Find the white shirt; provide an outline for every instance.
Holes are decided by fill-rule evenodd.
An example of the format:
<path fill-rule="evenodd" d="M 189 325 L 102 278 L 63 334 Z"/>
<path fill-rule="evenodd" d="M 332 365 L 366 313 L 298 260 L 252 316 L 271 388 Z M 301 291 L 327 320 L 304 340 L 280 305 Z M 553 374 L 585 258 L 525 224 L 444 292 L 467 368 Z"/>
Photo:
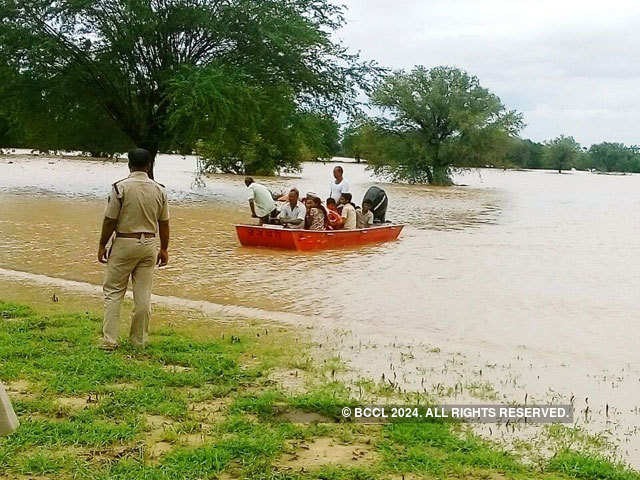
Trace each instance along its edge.
<path fill-rule="evenodd" d="M 330 197 L 334 199 L 338 202 L 342 193 L 349 193 L 349 184 L 345 178 L 343 177 L 342 181 L 338 185 L 334 181 L 330 183 Z"/>
<path fill-rule="evenodd" d="M 258 217 L 263 217 L 271 213 L 276 207 L 275 203 L 269 190 L 264 186 L 255 182 L 248 186 L 248 199 L 254 201 L 255 212 Z"/>
<path fill-rule="evenodd" d="M 306 212 L 306 208 L 300 201 L 292 210 L 290 203 L 286 202 L 283 206 L 277 218 L 282 221 L 285 221 L 295 219 L 300 219 L 303 221 L 298 224 L 287 224 L 291 228 L 304 228 Z"/>
<path fill-rule="evenodd" d="M 356 229 L 357 223 L 357 216 L 355 208 L 349 203 L 344 205 L 341 214 L 342 218 L 345 219 L 344 222 L 343 228 L 348 230 L 352 229 Z"/>

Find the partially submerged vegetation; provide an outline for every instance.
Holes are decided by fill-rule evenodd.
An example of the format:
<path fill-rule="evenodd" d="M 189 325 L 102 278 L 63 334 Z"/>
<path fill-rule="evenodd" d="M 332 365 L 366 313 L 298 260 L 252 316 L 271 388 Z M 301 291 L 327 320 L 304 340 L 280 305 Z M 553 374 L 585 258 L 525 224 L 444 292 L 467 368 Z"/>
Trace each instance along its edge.
<path fill-rule="evenodd" d="M 294 480 L 310 479 L 527 478 L 640 479 L 640 475 L 595 453 L 580 453 L 563 440 L 571 429 L 555 428 L 550 432 L 556 440 L 552 457 L 538 463 L 526 462 L 519 454 L 477 437 L 461 425 L 445 421 L 367 425 L 344 422 L 340 417 L 340 408 L 356 403 L 348 385 L 335 380 L 336 361 L 312 362 L 295 333 L 282 329 L 228 325 L 198 332 L 197 338 L 182 322 L 155 330 L 148 347 L 141 351 L 127 346 L 111 354 L 98 349 L 100 318 L 89 313 L 41 313 L 23 305 L 0 302 L 0 377 L 7 386 L 22 424 L 18 432 L 0 441 L 0 473 L 6 478 L 158 479 L 235 478 Z M 390 393 L 370 382 L 360 381 L 365 393 L 357 403 L 372 403 Z M 417 402 L 418 396 L 410 396 L 404 403 Z"/>

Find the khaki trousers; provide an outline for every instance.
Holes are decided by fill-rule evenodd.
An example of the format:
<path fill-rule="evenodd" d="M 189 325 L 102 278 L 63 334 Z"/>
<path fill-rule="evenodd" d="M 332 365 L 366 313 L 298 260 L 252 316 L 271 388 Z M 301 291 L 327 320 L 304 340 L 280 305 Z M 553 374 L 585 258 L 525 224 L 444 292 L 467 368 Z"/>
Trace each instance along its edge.
<path fill-rule="evenodd" d="M 15 414 L 8 396 L 2 384 L 0 384 L 0 435 L 7 435 L 13 432 L 18 428 L 19 424 L 18 420 Z"/>
<path fill-rule="evenodd" d="M 105 308 L 103 328 L 103 336 L 105 344 L 114 345 L 118 344 L 121 304 L 126 292 L 129 277 L 131 277 L 134 302 L 130 333 L 131 343 L 137 346 L 143 346 L 147 338 L 150 315 L 150 302 L 153 273 L 157 257 L 157 249 L 154 238 L 126 238 L 118 237 L 114 239 L 106 268 L 103 289 L 105 304 Z"/>

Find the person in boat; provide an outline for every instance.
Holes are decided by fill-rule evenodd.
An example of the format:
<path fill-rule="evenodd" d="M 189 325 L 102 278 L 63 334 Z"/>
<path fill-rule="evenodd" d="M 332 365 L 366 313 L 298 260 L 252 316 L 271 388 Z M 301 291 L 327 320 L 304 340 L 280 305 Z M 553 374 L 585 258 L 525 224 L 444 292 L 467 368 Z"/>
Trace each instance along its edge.
<path fill-rule="evenodd" d="M 306 208 L 305 229 L 312 230 L 327 230 L 328 218 L 327 212 L 319 197 L 313 195 L 307 194 L 306 199 Z"/>
<path fill-rule="evenodd" d="M 355 207 L 351 201 L 353 196 L 349 193 L 343 193 L 340 198 L 340 204 L 342 205 L 341 216 L 343 223 L 343 228 L 346 230 L 356 229 L 357 225 L 356 219 L 357 215 Z"/>
<path fill-rule="evenodd" d="M 373 213 L 371 210 L 372 205 L 370 200 L 365 199 L 362 204 L 362 208 L 356 210 L 356 225 L 358 229 L 368 228 L 373 225 L 374 218 Z"/>
<path fill-rule="evenodd" d="M 277 211 L 275 202 L 271 193 L 267 187 L 254 181 L 253 177 L 245 177 L 245 184 L 248 189 L 248 200 L 252 215 L 252 218 L 258 218 L 260 222 L 260 225 L 271 223 L 272 219 L 277 215 Z"/>
<path fill-rule="evenodd" d="M 299 192 L 296 188 L 292 188 L 288 194 L 288 201 L 285 203 L 277 217 L 278 222 L 285 227 L 298 229 L 305 228 L 306 208 L 299 200 Z"/>
<path fill-rule="evenodd" d="M 328 228 L 334 230 L 341 229 L 343 226 L 343 222 L 336 200 L 330 197 L 326 200 L 328 223 Z"/>
<path fill-rule="evenodd" d="M 338 165 L 333 170 L 334 181 L 330 183 L 330 197 L 334 199 L 338 203 L 342 194 L 349 192 L 349 184 L 347 180 L 343 177 L 343 168 Z"/>

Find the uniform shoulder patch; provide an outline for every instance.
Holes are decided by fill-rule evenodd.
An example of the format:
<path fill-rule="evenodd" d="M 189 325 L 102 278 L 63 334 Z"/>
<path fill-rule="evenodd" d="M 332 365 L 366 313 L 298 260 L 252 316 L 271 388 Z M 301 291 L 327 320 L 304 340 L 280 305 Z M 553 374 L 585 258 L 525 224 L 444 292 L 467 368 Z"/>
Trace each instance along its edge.
<path fill-rule="evenodd" d="M 126 180 L 126 178 L 123 178 L 113 183 L 112 185 L 115 191 L 118 196 L 121 196 L 121 192 L 118 187 L 118 184 L 124 180 Z"/>

